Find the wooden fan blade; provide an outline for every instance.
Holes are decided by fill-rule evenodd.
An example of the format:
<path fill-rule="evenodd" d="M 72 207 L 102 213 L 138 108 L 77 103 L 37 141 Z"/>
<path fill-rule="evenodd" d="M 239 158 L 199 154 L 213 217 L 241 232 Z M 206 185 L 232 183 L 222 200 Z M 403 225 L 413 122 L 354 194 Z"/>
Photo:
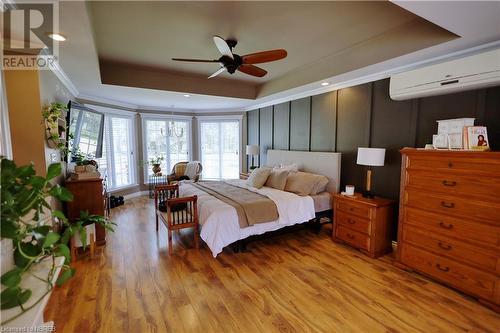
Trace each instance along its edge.
<path fill-rule="evenodd" d="M 224 72 L 226 69 L 225 67 L 221 67 L 221 68 L 208 77 L 209 79 L 215 77 L 220 74 Z"/>
<path fill-rule="evenodd" d="M 217 60 L 210 60 L 198 59 L 194 59 L 176 58 L 172 58 L 172 60 L 176 61 L 193 62 L 210 63 L 220 62 Z"/>
<path fill-rule="evenodd" d="M 244 64 L 240 66 L 239 65 L 238 70 L 246 74 L 258 77 L 262 77 L 266 75 L 268 73 L 265 70 L 256 66 L 248 64 Z"/>
<path fill-rule="evenodd" d="M 256 64 L 275 61 L 278 60 L 285 58 L 287 55 L 287 51 L 283 49 L 275 49 L 277 50 L 272 50 L 254 53 L 242 56 L 243 64 Z"/>
<path fill-rule="evenodd" d="M 217 48 L 220 52 L 221 54 L 229 57 L 232 59 L 234 59 L 231 49 L 227 43 L 222 37 L 216 35 L 212 37 Z"/>

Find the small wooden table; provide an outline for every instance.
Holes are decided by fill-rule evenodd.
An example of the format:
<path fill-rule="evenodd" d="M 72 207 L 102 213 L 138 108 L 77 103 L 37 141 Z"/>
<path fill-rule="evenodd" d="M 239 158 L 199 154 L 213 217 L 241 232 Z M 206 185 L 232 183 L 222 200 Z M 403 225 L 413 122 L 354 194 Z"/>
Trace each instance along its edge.
<path fill-rule="evenodd" d="M 332 237 L 334 241 L 348 244 L 358 249 L 370 257 L 375 258 L 392 251 L 392 235 L 394 222 L 393 219 L 395 201 L 387 199 L 376 197 L 372 199 L 365 198 L 359 193 L 355 193 L 354 197 L 340 194 L 334 194 L 334 225 Z"/>

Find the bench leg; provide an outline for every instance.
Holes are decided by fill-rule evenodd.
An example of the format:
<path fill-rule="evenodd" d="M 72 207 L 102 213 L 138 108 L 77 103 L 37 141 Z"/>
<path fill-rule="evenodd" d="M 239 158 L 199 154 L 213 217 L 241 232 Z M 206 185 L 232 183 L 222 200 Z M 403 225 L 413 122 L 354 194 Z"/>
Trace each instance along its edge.
<path fill-rule="evenodd" d="M 158 231 L 159 226 L 158 215 L 159 214 L 155 213 L 156 221 L 156 231 Z"/>
<path fill-rule="evenodd" d="M 173 252 L 172 237 L 172 232 L 169 228 L 168 233 L 168 241 L 169 253 L 171 256 Z"/>

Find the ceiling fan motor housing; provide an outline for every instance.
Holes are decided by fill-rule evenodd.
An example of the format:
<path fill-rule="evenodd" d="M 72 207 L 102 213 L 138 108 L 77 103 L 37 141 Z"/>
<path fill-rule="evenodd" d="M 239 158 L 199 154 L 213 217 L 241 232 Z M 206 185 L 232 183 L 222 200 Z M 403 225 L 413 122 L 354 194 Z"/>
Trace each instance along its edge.
<path fill-rule="evenodd" d="M 241 66 L 243 62 L 242 58 L 238 55 L 237 54 L 233 54 L 234 59 L 232 59 L 228 56 L 222 56 L 219 60 L 224 66 L 230 74 L 233 74 L 237 70 L 239 66 Z"/>

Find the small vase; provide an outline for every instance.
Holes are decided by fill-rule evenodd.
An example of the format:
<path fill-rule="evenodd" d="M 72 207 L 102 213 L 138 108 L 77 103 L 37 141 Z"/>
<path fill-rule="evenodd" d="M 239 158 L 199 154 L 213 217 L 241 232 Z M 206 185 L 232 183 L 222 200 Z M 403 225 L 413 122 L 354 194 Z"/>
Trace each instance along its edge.
<path fill-rule="evenodd" d="M 152 170 L 156 176 L 157 175 L 161 172 L 161 169 L 160 164 L 153 164 Z"/>

